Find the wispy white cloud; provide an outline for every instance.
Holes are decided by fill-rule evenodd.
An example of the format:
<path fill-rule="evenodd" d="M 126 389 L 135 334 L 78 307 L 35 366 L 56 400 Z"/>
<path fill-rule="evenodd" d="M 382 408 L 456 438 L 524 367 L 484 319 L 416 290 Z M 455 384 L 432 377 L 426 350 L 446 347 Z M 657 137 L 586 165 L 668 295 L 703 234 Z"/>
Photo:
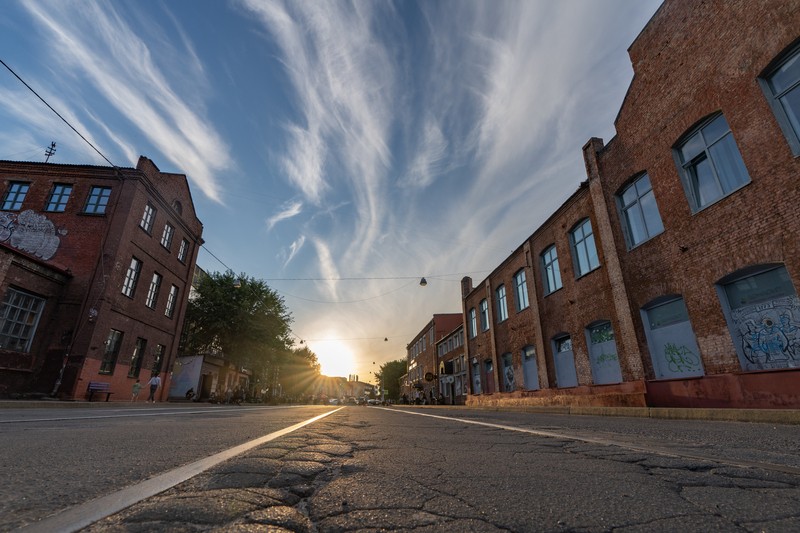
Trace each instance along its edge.
<path fill-rule="evenodd" d="M 144 135 L 166 157 L 179 168 L 211 199 L 221 202 L 220 189 L 216 173 L 231 166 L 232 162 L 227 146 L 206 120 L 187 105 L 184 99 L 173 90 L 166 77 L 153 60 L 150 49 L 136 34 L 110 4 L 100 4 L 64 1 L 45 4 L 31 2 L 23 4 L 53 40 L 51 48 L 59 60 L 58 65 L 72 78 L 81 73 L 89 79 L 96 90 Z"/>
<path fill-rule="evenodd" d="M 63 148 L 68 147 L 87 161 L 97 164 L 107 164 L 105 160 L 90 146 L 78 138 L 71 129 L 36 97 L 26 90 L 13 90 L 0 86 L 0 102 L 14 103 L 3 107 L 3 112 L 11 119 L 24 125 L 27 132 L 36 132 L 40 137 L 34 141 L 30 133 L 12 135 L 12 143 L 19 146 L 25 146 L 19 143 L 22 138 L 30 139 L 28 147 L 32 144 L 40 144 L 43 150 L 50 140 L 58 140 L 58 145 Z M 99 141 L 93 137 L 90 130 L 68 104 L 56 94 L 46 89 L 40 89 L 38 92 L 74 127 L 83 134 L 86 139 L 96 147 Z"/>
<path fill-rule="evenodd" d="M 289 219 L 299 214 L 302 210 L 303 203 L 299 201 L 292 201 L 294 202 L 289 202 L 281 206 L 281 210 L 269 218 L 267 220 L 267 231 L 271 230 L 278 222 Z"/>
<path fill-rule="evenodd" d="M 312 242 L 316 251 L 319 264 L 319 269 L 321 276 L 325 281 L 322 282 L 327 291 L 328 295 L 332 300 L 337 298 L 337 280 L 340 276 L 339 272 L 329 247 L 325 241 L 317 237 L 313 237 Z"/>
<path fill-rule="evenodd" d="M 438 123 L 431 116 L 425 123 L 419 146 L 409 166 L 406 176 L 400 181 L 400 185 L 418 188 L 424 188 L 430 185 L 442 170 L 445 163 L 445 159 L 448 143 Z"/>
<path fill-rule="evenodd" d="M 392 160 L 389 143 L 393 109 L 394 74 L 390 55 L 374 31 L 373 9 L 380 6 L 372 3 L 296 2 L 271 2 L 255 0 L 241 0 L 241 5 L 256 15 L 269 31 L 282 52 L 281 59 L 285 65 L 302 119 L 287 125 L 288 138 L 287 154 L 281 158 L 287 178 L 299 188 L 309 202 L 320 206 L 329 191 L 345 188 L 354 199 L 355 217 L 347 251 L 338 255 L 337 260 L 347 259 L 356 269 L 362 264 L 384 221 L 388 175 Z"/>
<path fill-rule="evenodd" d="M 305 242 L 305 236 L 302 235 L 292 242 L 289 248 L 289 253 L 286 259 L 283 264 L 283 268 L 286 268 L 288 265 L 302 248 Z"/>

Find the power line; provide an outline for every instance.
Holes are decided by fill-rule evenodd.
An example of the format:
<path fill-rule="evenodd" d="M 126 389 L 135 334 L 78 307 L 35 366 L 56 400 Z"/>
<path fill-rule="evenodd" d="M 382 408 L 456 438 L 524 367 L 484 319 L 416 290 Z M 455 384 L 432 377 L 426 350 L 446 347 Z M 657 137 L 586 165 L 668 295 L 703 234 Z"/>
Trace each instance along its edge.
<path fill-rule="evenodd" d="M 0 58 L 0 62 L 4 66 L 27 88 L 54 113 L 71 129 L 85 142 L 107 162 L 114 168 L 119 168 L 113 163 L 89 141 L 41 96 L 26 82 L 8 65 Z"/>

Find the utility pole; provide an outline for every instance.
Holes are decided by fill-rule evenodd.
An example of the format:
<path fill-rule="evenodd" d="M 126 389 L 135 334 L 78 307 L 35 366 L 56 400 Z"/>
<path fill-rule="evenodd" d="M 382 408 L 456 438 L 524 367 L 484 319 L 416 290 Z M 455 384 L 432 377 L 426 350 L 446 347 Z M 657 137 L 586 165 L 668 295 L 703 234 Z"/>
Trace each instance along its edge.
<path fill-rule="evenodd" d="M 45 151 L 46 158 L 45 163 L 47 163 L 48 162 L 50 157 L 53 156 L 56 151 L 56 143 L 54 140 L 51 144 Z"/>

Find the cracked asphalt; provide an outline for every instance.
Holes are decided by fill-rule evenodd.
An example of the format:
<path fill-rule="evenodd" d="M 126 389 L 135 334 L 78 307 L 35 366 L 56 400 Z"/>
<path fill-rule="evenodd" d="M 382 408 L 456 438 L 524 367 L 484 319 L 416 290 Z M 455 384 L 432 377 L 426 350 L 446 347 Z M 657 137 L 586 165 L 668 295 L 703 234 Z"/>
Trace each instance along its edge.
<path fill-rule="evenodd" d="M 283 532 L 469 531 L 474 532 L 519 531 L 653 532 L 658 531 L 800 531 L 800 474 L 734 466 L 711 461 L 635 451 L 619 446 L 596 444 L 470 425 L 456 420 L 443 420 L 369 407 L 349 407 L 299 430 L 254 449 L 88 527 L 83 531 L 102 532 L 176 531 Z"/>

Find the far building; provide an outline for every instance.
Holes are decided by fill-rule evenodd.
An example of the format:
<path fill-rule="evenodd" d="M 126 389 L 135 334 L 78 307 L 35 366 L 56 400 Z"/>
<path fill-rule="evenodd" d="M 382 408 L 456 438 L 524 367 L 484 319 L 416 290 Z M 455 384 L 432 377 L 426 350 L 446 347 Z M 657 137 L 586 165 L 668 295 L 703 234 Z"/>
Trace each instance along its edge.
<path fill-rule="evenodd" d="M 406 380 L 401 389 L 401 394 L 405 394 L 410 401 L 415 401 L 429 403 L 439 398 L 438 381 L 439 366 L 436 343 L 462 323 L 462 313 L 450 313 L 448 314 L 434 314 L 432 318 L 422 329 L 407 346 L 407 365 L 408 371 Z"/>
<path fill-rule="evenodd" d="M 138 380 L 144 385 L 154 374 L 163 380 L 156 399 L 165 399 L 182 328 L 189 286 L 202 236 L 203 224 L 197 219 L 186 175 L 161 172 L 151 160 L 141 156 L 135 168 L 0 161 L 3 193 L 0 214 L 0 396 L 51 395 L 66 399 L 86 399 L 90 383 L 99 384 L 115 399 L 129 399 L 133 384 Z"/>

